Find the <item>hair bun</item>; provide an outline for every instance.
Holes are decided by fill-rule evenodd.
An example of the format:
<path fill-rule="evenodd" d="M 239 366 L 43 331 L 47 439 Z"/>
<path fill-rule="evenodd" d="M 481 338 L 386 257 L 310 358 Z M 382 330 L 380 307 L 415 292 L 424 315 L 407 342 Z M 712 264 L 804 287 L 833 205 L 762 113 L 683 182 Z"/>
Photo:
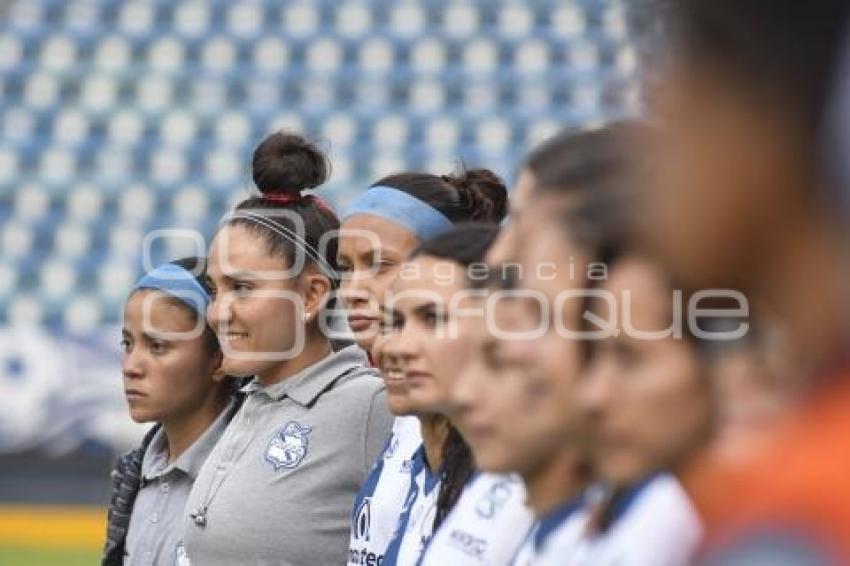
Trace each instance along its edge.
<path fill-rule="evenodd" d="M 441 177 L 444 181 L 454 187 L 461 199 L 461 206 L 468 211 L 468 219 L 472 221 L 499 223 L 504 219 L 507 213 L 507 189 L 502 179 L 489 169 L 480 168 L 466 170 L 456 175 L 445 175 Z"/>
<path fill-rule="evenodd" d="M 300 135 L 280 130 L 266 137 L 254 151 L 252 163 L 252 171 L 255 184 L 263 195 L 282 194 L 300 195 L 302 191 L 320 186 L 327 180 L 330 172 L 330 163 L 324 152 Z"/>

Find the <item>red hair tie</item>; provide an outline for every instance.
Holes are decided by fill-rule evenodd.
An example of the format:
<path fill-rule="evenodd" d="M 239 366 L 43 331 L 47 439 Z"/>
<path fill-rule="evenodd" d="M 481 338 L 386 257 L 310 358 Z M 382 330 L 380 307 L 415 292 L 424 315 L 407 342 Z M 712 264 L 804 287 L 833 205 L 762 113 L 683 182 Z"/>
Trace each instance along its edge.
<path fill-rule="evenodd" d="M 289 204 L 294 203 L 299 201 L 303 198 L 300 194 L 286 193 L 272 193 L 262 196 L 263 200 L 271 203 L 282 204 Z"/>

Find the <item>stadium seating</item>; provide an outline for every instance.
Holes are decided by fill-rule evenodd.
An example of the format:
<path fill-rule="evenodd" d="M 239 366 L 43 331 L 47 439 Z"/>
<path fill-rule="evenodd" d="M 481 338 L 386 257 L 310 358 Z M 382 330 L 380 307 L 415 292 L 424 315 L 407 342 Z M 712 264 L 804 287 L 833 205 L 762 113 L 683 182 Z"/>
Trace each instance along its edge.
<path fill-rule="evenodd" d="M 250 151 L 268 131 L 286 126 L 328 142 L 335 169 L 326 196 L 340 207 L 377 177 L 399 169 L 426 169 L 442 172 L 462 162 L 487 165 L 510 177 L 522 151 L 564 125 L 582 125 L 633 112 L 639 100 L 635 92 L 636 58 L 623 0 L 452 1 L 448 0 L 304 1 L 258 0 L 17 0 L 0 19 L 0 132 L 0 324 L 30 322 L 78 333 L 118 320 L 125 291 L 143 267 L 144 238 L 156 229 L 196 230 L 205 244 L 220 217 L 250 186 Z M 198 247 L 191 237 L 177 235 L 152 242 L 151 262 L 164 261 Z"/>

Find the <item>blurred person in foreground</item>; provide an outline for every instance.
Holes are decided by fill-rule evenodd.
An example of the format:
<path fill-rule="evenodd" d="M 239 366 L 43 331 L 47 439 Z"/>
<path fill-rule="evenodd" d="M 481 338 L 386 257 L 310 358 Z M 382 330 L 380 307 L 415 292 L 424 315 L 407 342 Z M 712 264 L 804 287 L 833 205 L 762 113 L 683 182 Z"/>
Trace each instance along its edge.
<path fill-rule="evenodd" d="M 670 21 L 678 44 L 666 69 L 661 72 L 652 105 L 659 137 L 644 145 L 660 153 L 659 180 L 635 201 L 643 210 L 645 240 L 673 275 L 692 289 L 715 287 L 742 289 L 756 309 L 756 322 L 767 312 L 787 334 L 788 379 L 802 384 L 791 408 L 773 427 L 766 439 L 735 464 L 701 464 L 687 482 L 708 525 L 704 563 L 845 564 L 850 560 L 850 492 L 845 485 L 850 474 L 850 451 L 845 449 L 850 428 L 850 369 L 847 358 L 850 308 L 846 210 L 839 207 L 838 188 L 822 168 L 824 119 L 850 11 L 847 0 L 803 2 L 796 0 L 680 0 L 672 2 Z"/>

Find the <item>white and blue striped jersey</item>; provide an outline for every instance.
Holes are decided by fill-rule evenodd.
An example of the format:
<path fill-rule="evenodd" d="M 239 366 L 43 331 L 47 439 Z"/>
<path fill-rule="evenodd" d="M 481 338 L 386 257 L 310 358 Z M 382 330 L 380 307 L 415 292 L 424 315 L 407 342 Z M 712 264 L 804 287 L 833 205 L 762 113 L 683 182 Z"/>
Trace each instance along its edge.
<path fill-rule="evenodd" d="M 352 516 L 348 562 L 349 566 L 376 566 L 383 563 L 383 557 L 398 525 L 411 484 L 412 461 L 414 454 L 422 444 L 419 419 L 415 417 L 397 417 L 393 424 L 393 429 L 384 449 L 355 498 Z"/>
<path fill-rule="evenodd" d="M 420 563 L 424 566 L 505 566 L 509 564 L 533 523 L 533 514 L 525 504 L 526 490 L 521 478 L 513 473 L 509 475 L 480 473 L 466 486 L 456 504 L 434 535 Z"/>
<path fill-rule="evenodd" d="M 395 533 L 386 551 L 382 566 L 413 566 L 418 564 L 432 536 L 442 475 L 440 470 L 432 471 L 428 465 L 424 445 L 420 445 L 413 458 L 410 486 Z"/>
<path fill-rule="evenodd" d="M 557 507 L 534 522 L 511 562 L 511 566 L 536 566 L 544 564 L 554 564 L 563 565 L 574 552 L 580 543 L 586 524 L 586 503 L 587 497 L 583 494 Z"/>
<path fill-rule="evenodd" d="M 566 561 L 563 556 L 556 560 L 540 563 L 574 566 L 684 566 L 692 563 L 702 536 L 702 527 L 695 508 L 677 479 L 668 474 L 659 474 L 646 480 L 633 488 L 614 504 L 610 526 L 600 534 L 586 528 L 578 549 Z"/>

